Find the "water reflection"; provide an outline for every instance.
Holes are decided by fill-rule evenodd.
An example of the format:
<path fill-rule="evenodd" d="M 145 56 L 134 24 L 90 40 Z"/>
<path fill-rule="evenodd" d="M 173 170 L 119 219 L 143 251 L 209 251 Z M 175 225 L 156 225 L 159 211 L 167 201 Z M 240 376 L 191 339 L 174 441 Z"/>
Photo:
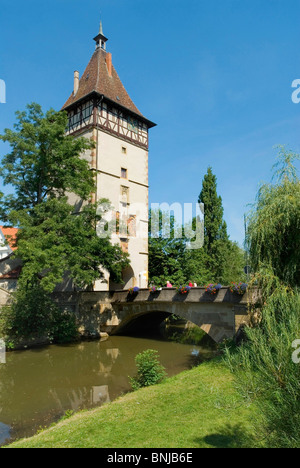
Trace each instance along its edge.
<path fill-rule="evenodd" d="M 10 427 L 4 424 L 0 423 L 0 443 L 3 443 L 10 438 Z"/>
<path fill-rule="evenodd" d="M 105 386 L 94 386 L 92 389 L 92 402 L 93 404 L 97 404 L 97 406 L 103 405 L 104 404 L 110 402 L 110 400 L 108 387 L 107 385 Z"/>
<path fill-rule="evenodd" d="M 0 365 L 0 445 L 11 435 L 13 439 L 33 435 L 40 427 L 44 427 L 59 419 L 67 410 L 77 410 L 101 405 L 113 400 L 130 389 L 128 376 L 133 376 L 136 371 L 134 359 L 137 353 L 149 348 L 158 350 L 162 364 L 166 367 L 169 376 L 174 375 L 191 366 L 195 359 L 197 360 L 204 350 L 194 346 L 154 339 L 117 336 L 111 337 L 106 342 L 83 342 L 79 344 L 63 346 L 56 346 L 19 352 L 8 353 L 6 365 Z"/>

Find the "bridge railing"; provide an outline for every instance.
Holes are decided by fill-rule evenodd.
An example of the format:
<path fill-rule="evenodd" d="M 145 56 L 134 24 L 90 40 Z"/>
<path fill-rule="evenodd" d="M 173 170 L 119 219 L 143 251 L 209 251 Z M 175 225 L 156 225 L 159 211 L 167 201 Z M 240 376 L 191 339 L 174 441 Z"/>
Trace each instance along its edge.
<path fill-rule="evenodd" d="M 257 289 L 252 289 L 247 291 L 243 294 L 232 293 L 229 287 L 223 287 L 215 294 L 211 294 L 203 287 L 193 287 L 185 294 L 180 294 L 176 288 L 163 288 L 155 292 L 151 292 L 147 289 L 141 289 L 137 292 L 131 293 L 128 291 L 122 290 L 110 292 L 112 303 L 121 302 L 199 302 L 220 302 L 237 303 L 245 305 L 249 303 L 258 302 L 259 300 L 259 293 Z"/>

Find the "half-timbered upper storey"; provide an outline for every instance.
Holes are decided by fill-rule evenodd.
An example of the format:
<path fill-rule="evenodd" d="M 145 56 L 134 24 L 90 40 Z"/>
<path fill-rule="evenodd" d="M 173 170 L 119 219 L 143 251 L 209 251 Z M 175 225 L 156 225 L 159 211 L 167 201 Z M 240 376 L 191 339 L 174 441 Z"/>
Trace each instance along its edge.
<path fill-rule="evenodd" d="M 80 80 L 77 70 L 74 74 L 74 90 L 62 109 L 67 111 L 69 116 L 68 133 L 72 134 L 85 131 L 90 127 L 97 127 L 120 138 L 142 147 L 148 150 L 148 130 L 156 125 L 144 117 L 132 101 L 124 87 L 112 63 L 112 55 L 106 51 L 106 46 L 107 38 L 103 35 L 102 26 L 100 24 L 100 30 L 98 35 L 94 39 L 96 42 L 96 49 Z"/>

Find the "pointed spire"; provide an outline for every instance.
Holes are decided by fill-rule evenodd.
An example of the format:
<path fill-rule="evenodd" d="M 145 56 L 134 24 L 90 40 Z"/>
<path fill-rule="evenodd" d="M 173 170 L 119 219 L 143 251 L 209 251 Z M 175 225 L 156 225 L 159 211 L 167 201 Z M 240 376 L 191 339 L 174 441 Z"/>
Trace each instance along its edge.
<path fill-rule="evenodd" d="M 103 28 L 102 21 L 101 19 L 100 24 L 99 32 L 98 34 L 94 39 L 96 43 L 96 49 L 100 48 L 104 50 L 106 50 L 106 43 L 108 40 L 109 39 L 105 37 L 103 33 Z"/>
<path fill-rule="evenodd" d="M 101 35 L 105 35 L 103 33 L 103 29 L 102 20 L 100 20 L 100 25 L 99 34 Z"/>

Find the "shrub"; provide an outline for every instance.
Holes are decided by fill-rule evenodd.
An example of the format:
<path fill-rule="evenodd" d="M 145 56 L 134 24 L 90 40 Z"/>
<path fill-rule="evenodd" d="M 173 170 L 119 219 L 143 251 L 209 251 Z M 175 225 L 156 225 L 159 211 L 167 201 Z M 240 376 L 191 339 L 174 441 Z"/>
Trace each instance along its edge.
<path fill-rule="evenodd" d="M 79 339 L 78 327 L 76 323 L 75 315 L 67 310 L 63 311 L 58 308 L 57 307 L 52 315 L 52 319 L 50 324 L 49 333 L 51 336 L 53 342 L 62 344 L 71 342 L 76 341 Z"/>
<path fill-rule="evenodd" d="M 134 378 L 130 378 L 130 382 L 133 389 L 134 390 L 144 387 L 146 387 L 160 383 L 166 376 L 165 368 L 160 364 L 159 360 L 158 351 L 149 349 L 141 353 L 136 356 L 135 361 L 137 369 L 137 374 Z"/>
<path fill-rule="evenodd" d="M 59 343 L 64 343 L 76 340 L 78 337 L 78 328 L 77 330 L 75 315 L 68 312 L 60 310 L 58 306 L 53 302 L 51 298 L 44 290 L 37 285 L 27 290 L 20 288 L 15 294 L 12 303 L 8 306 L 3 307 L 0 316 L 0 329 L 1 335 L 15 342 L 19 340 L 40 337 L 44 337 L 52 341 Z"/>

